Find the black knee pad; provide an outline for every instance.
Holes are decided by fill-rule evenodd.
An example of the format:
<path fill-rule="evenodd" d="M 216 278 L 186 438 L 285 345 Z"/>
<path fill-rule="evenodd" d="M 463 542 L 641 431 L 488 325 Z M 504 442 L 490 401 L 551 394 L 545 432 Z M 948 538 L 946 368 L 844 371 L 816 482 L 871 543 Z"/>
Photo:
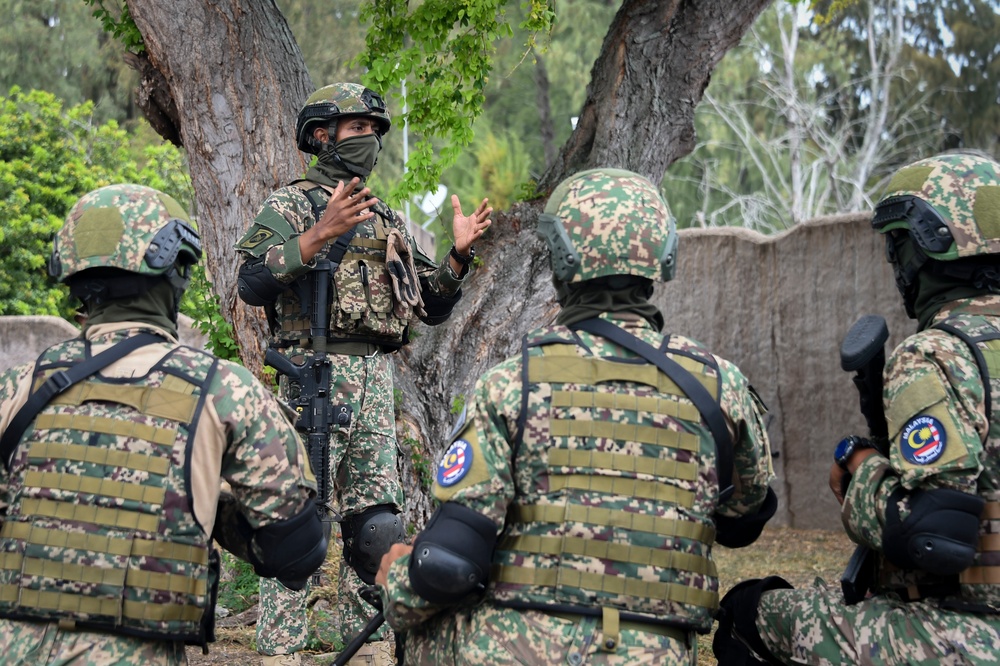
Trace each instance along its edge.
<path fill-rule="evenodd" d="M 314 504 L 310 503 L 301 513 L 290 519 L 262 527 L 254 532 L 253 541 L 262 556 L 258 559 L 254 553 L 254 548 L 250 547 L 251 562 L 259 576 L 276 578 L 289 589 L 303 590 L 309 578 L 322 564 L 326 556 L 328 544 L 327 533 Z"/>
<path fill-rule="evenodd" d="M 395 508 L 389 505 L 378 505 L 346 518 L 341 522 L 341 527 L 344 544 L 344 559 L 358 574 L 361 579 L 369 585 L 373 584 L 383 555 L 388 552 L 392 545 L 405 542 L 405 533 L 402 520 Z"/>
<path fill-rule="evenodd" d="M 458 503 L 446 502 L 436 512 L 416 540 L 409 567 L 410 583 L 417 594 L 428 601 L 439 604 L 455 604 L 470 594 L 485 589 L 497 536 L 497 526 L 487 517 Z"/>

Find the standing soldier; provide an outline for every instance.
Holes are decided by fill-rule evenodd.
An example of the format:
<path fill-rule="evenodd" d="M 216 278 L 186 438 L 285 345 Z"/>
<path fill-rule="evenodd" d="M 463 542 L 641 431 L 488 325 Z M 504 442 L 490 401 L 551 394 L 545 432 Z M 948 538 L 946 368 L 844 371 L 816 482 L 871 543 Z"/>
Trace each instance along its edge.
<path fill-rule="evenodd" d="M 883 401 L 874 401 L 877 411 L 862 405 L 867 417 L 884 407 L 883 441 L 847 437 L 836 450 L 830 476 L 831 488 L 842 505 L 842 521 L 851 539 L 874 553 L 873 589 L 864 600 L 848 602 L 840 591 L 823 587 L 795 590 L 778 577 L 744 581 L 727 594 L 723 602 L 728 619 L 716 633 L 716 652 L 721 664 L 898 664 L 936 666 L 940 664 L 998 664 L 1000 656 L 1000 398 L 1000 163 L 973 153 L 950 153 L 915 162 L 894 174 L 871 219 L 875 231 L 885 236 L 887 254 L 908 315 L 918 321 L 918 331 L 895 349 L 885 366 Z"/>
<path fill-rule="evenodd" d="M 266 307 L 273 336 L 270 346 L 298 365 L 316 351 L 330 354 L 332 376 L 329 394 L 339 421 L 332 426 L 329 444 L 329 473 L 333 477 L 344 545 L 339 592 L 341 630 L 345 640 L 361 631 L 375 610 L 357 596 L 362 582 L 372 585 L 382 554 L 405 537 L 398 516 L 404 499 L 396 465 L 397 449 L 393 405 L 392 363 L 388 355 L 408 343 L 409 325 L 416 318 L 431 326 L 448 320 L 474 257 L 473 243 L 490 224 L 486 198 L 471 216 L 463 215 L 458 198 L 452 195 L 454 244 L 447 260 L 437 267 L 414 243 L 402 219 L 365 187 L 391 123 L 384 101 L 373 91 L 355 83 L 337 83 L 317 90 L 300 110 L 296 128 L 297 148 L 318 158 L 302 179 L 271 193 L 236 248 L 244 257 L 239 276 L 239 294 L 247 304 Z M 266 664 L 297 664 L 307 638 L 306 589 L 295 594 L 273 581 L 261 581 L 261 615 L 257 625 L 257 644 Z M 393 646 L 382 633 L 358 652 L 350 664 L 392 664 Z M 315 307 L 329 306 L 329 322 L 321 322 L 327 343 L 317 350 L 310 315 Z M 279 386 L 282 397 L 290 400 L 300 388 L 283 375 Z M 327 303 L 314 303 L 314 295 L 329 293 Z"/>
<path fill-rule="evenodd" d="M 407 631 L 406 664 L 693 664 L 696 657 L 695 634 L 709 632 L 719 600 L 713 541 L 736 548 L 753 542 L 777 507 L 761 401 L 737 367 L 684 336 L 661 333 L 664 317 L 650 301 L 655 281 L 668 282 L 674 274 L 677 234 L 667 204 L 649 180 L 622 169 L 596 169 L 574 175 L 556 188 L 538 221 L 538 231 L 548 243 L 560 310 L 555 324 L 527 333 L 520 353 L 482 375 L 438 469 L 434 493 L 442 503 L 412 546 L 394 545 L 382 561 L 378 576 L 387 621 L 398 631 Z"/>
<path fill-rule="evenodd" d="M 288 585 L 301 588 L 325 558 L 327 543 L 312 500 L 316 487 L 297 433 L 273 395 L 244 368 L 177 342 L 177 308 L 202 247 L 186 211 L 173 199 L 149 187 L 116 184 L 90 192 L 76 203 L 56 237 L 49 271 L 84 303 L 85 322 L 81 336 L 47 349 L 36 361 L 0 375 L 0 640 L 4 665 L 186 664 L 184 643 L 206 646 L 212 639 L 219 559 L 210 542 L 215 527 L 227 527 L 219 541 L 251 562 L 260 575 L 277 577 Z M 232 495 L 220 496 L 221 479 L 231 487 Z"/>

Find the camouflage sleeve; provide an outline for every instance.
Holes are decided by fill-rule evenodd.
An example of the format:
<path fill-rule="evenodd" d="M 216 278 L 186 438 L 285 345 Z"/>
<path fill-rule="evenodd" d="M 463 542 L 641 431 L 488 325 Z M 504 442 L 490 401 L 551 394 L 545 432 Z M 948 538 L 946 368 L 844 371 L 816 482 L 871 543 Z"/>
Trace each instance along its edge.
<path fill-rule="evenodd" d="M 230 485 L 234 496 L 243 508 L 250 525 L 254 529 L 298 515 L 307 507 L 316 490 L 316 484 L 302 442 L 282 407 L 273 394 L 246 369 L 234 363 L 219 361 L 220 366 L 210 388 L 213 404 L 226 430 L 227 444 L 222 463 L 222 476 Z"/>
<path fill-rule="evenodd" d="M 0 433 L 5 432 L 11 421 L 26 401 L 30 391 L 30 379 L 34 364 L 26 364 L 9 370 L 0 375 Z M 0 523 L 5 513 L 11 499 L 7 497 L 8 485 L 6 466 L 0 463 Z"/>
<path fill-rule="evenodd" d="M 963 341 L 942 331 L 930 329 L 909 337 L 892 354 L 886 366 L 884 397 L 889 436 L 887 455 L 872 455 L 854 472 L 841 514 L 847 531 L 855 540 L 880 550 L 882 529 L 889 499 L 897 489 L 912 491 L 918 489 L 949 488 L 968 493 L 976 493 L 977 480 L 982 469 L 983 442 L 989 427 L 985 412 L 985 391 L 974 357 Z M 901 507 L 901 516 L 905 517 L 908 509 Z"/>
<path fill-rule="evenodd" d="M 730 425 L 734 446 L 733 494 L 718 510 L 718 514 L 727 517 L 738 517 L 758 512 L 765 498 L 770 481 L 774 478 L 769 441 L 763 419 L 767 410 L 759 396 L 739 369 L 729 362 L 719 358 L 719 369 L 722 382 L 721 405 Z"/>
<path fill-rule="evenodd" d="M 303 262 L 300 251 L 298 237 L 313 224 L 312 207 L 302 191 L 298 187 L 288 186 L 274 192 L 266 199 L 250 227 L 234 247 L 246 260 L 263 257 L 264 264 L 275 279 L 286 285 L 308 271 L 312 264 Z"/>
<path fill-rule="evenodd" d="M 438 464 L 433 489 L 434 497 L 441 502 L 457 502 L 488 517 L 496 523 L 498 532 L 502 529 L 507 508 L 514 496 L 514 483 L 510 462 L 512 437 L 515 433 L 517 413 L 520 409 L 520 358 L 508 360 L 485 374 L 476 384 L 472 398 L 460 415 L 454 428 L 450 444 Z M 388 587 L 381 590 L 387 620 L 395 630 L 402 631 L 426 621 L 441 609 L 430 604 L 415 594 L 409 584 L 409 555 L 396 562 L 390 572 Z"/>

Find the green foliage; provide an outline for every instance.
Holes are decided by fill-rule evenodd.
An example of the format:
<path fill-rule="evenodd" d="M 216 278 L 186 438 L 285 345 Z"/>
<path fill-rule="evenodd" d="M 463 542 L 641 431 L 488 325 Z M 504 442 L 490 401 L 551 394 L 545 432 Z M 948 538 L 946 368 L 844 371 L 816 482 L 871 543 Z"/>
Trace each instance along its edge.
<path fill-rule="evenodd" d="M 138 78 L 137 74 L 122 61 L 118 44 L 106 37 L 99 23 L 91 15 L 90 8 L 79 0 L 46 0 L 42 1 L 0 0 L 0 16 L 5 17 L 0 27 L 0 91 L 6 92 L 15 85 L 24 90 L 37 89 L 53 93 L 68 106 L 90 100 L 94 103 L 93 118 L 99 123 L 112 119 L 122 121 L 134 119 L 136 111 L 129 98 Z"/>
<path fill-rule="evenodd" d="M 220 299 L 213 290 L 203 264 L 199 263 L 195 268 L 192 278 L 181 305 L 181 311 L 194 320 L 195 327 L 208 338 L 206 348 L 218 357 L 240 363 L 239 350 L 231 324 L 222 316 Z"/>
<path fill-rule="evenodd" d="M 419 138 L 408 161 L 408 169 L 393 196 L 404 197 L 433 188 L 445 168 L 455 163 L 462 151 L 473 140 L 472 123 L 482 112 L 485 102 L 485 91 L 492 68 L 496 42 L 513 37 L 513 28 L 506 15 L 506 0 L 480 0 L 476 2 L 456 3 L 451 0 L 430 0 L 412 5 L 405 0 L 384 0 L 368 3 L 362 10 L 361 19 L 373 27 L 367 33 L 365 52 L 359 56 L 358 63 L 366 68 L 365 83 L 379 91 L 395 90 L 407 81 L 407 122 Z M 546 0 L 525 0 L 526 13 L 520 27 L 527 31 L 526 52 L 534 48 L 537 34 L 549 34 L 555 15 Z M 443 139 L 445 143 L 434 157 L 433 138 Z"/>
<path fill-rule="evenodd" d="M 138 54 L 145 52 L 145 47 L 142 36 L 131 16 L 128 5 L 123 2 L 108 0 L 82 0 L 88 5 L 95 8 L 93 14 L 101 23 L 103 29 L 121 43 L 128 51 Z"/>
<path fill-rule="evenodd" d="M 429 491 L 433 484 L 433 461 L 426 456 L 420 445 L 419 441 L 412 437 L 404 437 L 401 442 L 402 446 L 409 449 L 411 462 L 419 478 L 421 487 Z"/>
<path fill-rule="evenodd" d="M 127 133 L 112 120 L 98 126 L 92 121 L 93 104 L 88 102 L 65 109 L 53 94 L 41 91 L 25 92 L 14 86 L 7 97 L 0 99 L 0 219 L 5 220 L 0 232 L 0 315 L 48 314 L 71 318 L 72 308 L 62 287 L 49 280 L 45 263 L 51 250 L 51 240 L 68 211 L 80 196 L 96 188 L 116 182 L 137 182 L 155 187 L 164 185 L 164 180 L 154 177 L 158 168 L 154 157 L 141 172 L 130 154 Z"/>
<path fill-rule="evenodd" d="M 450 414 L 456 415 L 462 412 L 466 405 L 466 397 L 463 395 L 459 395 L 454 397 L 452 403 L 450 407 Z"/>
<path fill-rule="evenodd" d="M 222 567 L 225 580 L 220 582 L 218 604 L 234 613 L 240 613 L 253 606 L 256 602 L 254 598 L 259 592 L 259 578 L 250 564 L 239 559 L 226 551 L 222 551 Z"/>

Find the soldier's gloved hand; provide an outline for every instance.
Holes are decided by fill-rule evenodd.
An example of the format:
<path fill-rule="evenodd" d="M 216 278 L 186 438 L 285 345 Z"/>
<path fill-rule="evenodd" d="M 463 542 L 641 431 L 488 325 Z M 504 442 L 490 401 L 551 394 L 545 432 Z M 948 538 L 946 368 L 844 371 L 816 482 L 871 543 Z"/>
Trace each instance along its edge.
<path fill-rule="evenodd" d="M 244 561 L 251 562 L 250 544 L 253 537 L 254 531 L 247 519 L 243 514 L 235 497 L 228 493 L 221 493 L 218 500 L 216 518 L 212 533 L 212 537 L 221 547 L 240 559 Z"/>

